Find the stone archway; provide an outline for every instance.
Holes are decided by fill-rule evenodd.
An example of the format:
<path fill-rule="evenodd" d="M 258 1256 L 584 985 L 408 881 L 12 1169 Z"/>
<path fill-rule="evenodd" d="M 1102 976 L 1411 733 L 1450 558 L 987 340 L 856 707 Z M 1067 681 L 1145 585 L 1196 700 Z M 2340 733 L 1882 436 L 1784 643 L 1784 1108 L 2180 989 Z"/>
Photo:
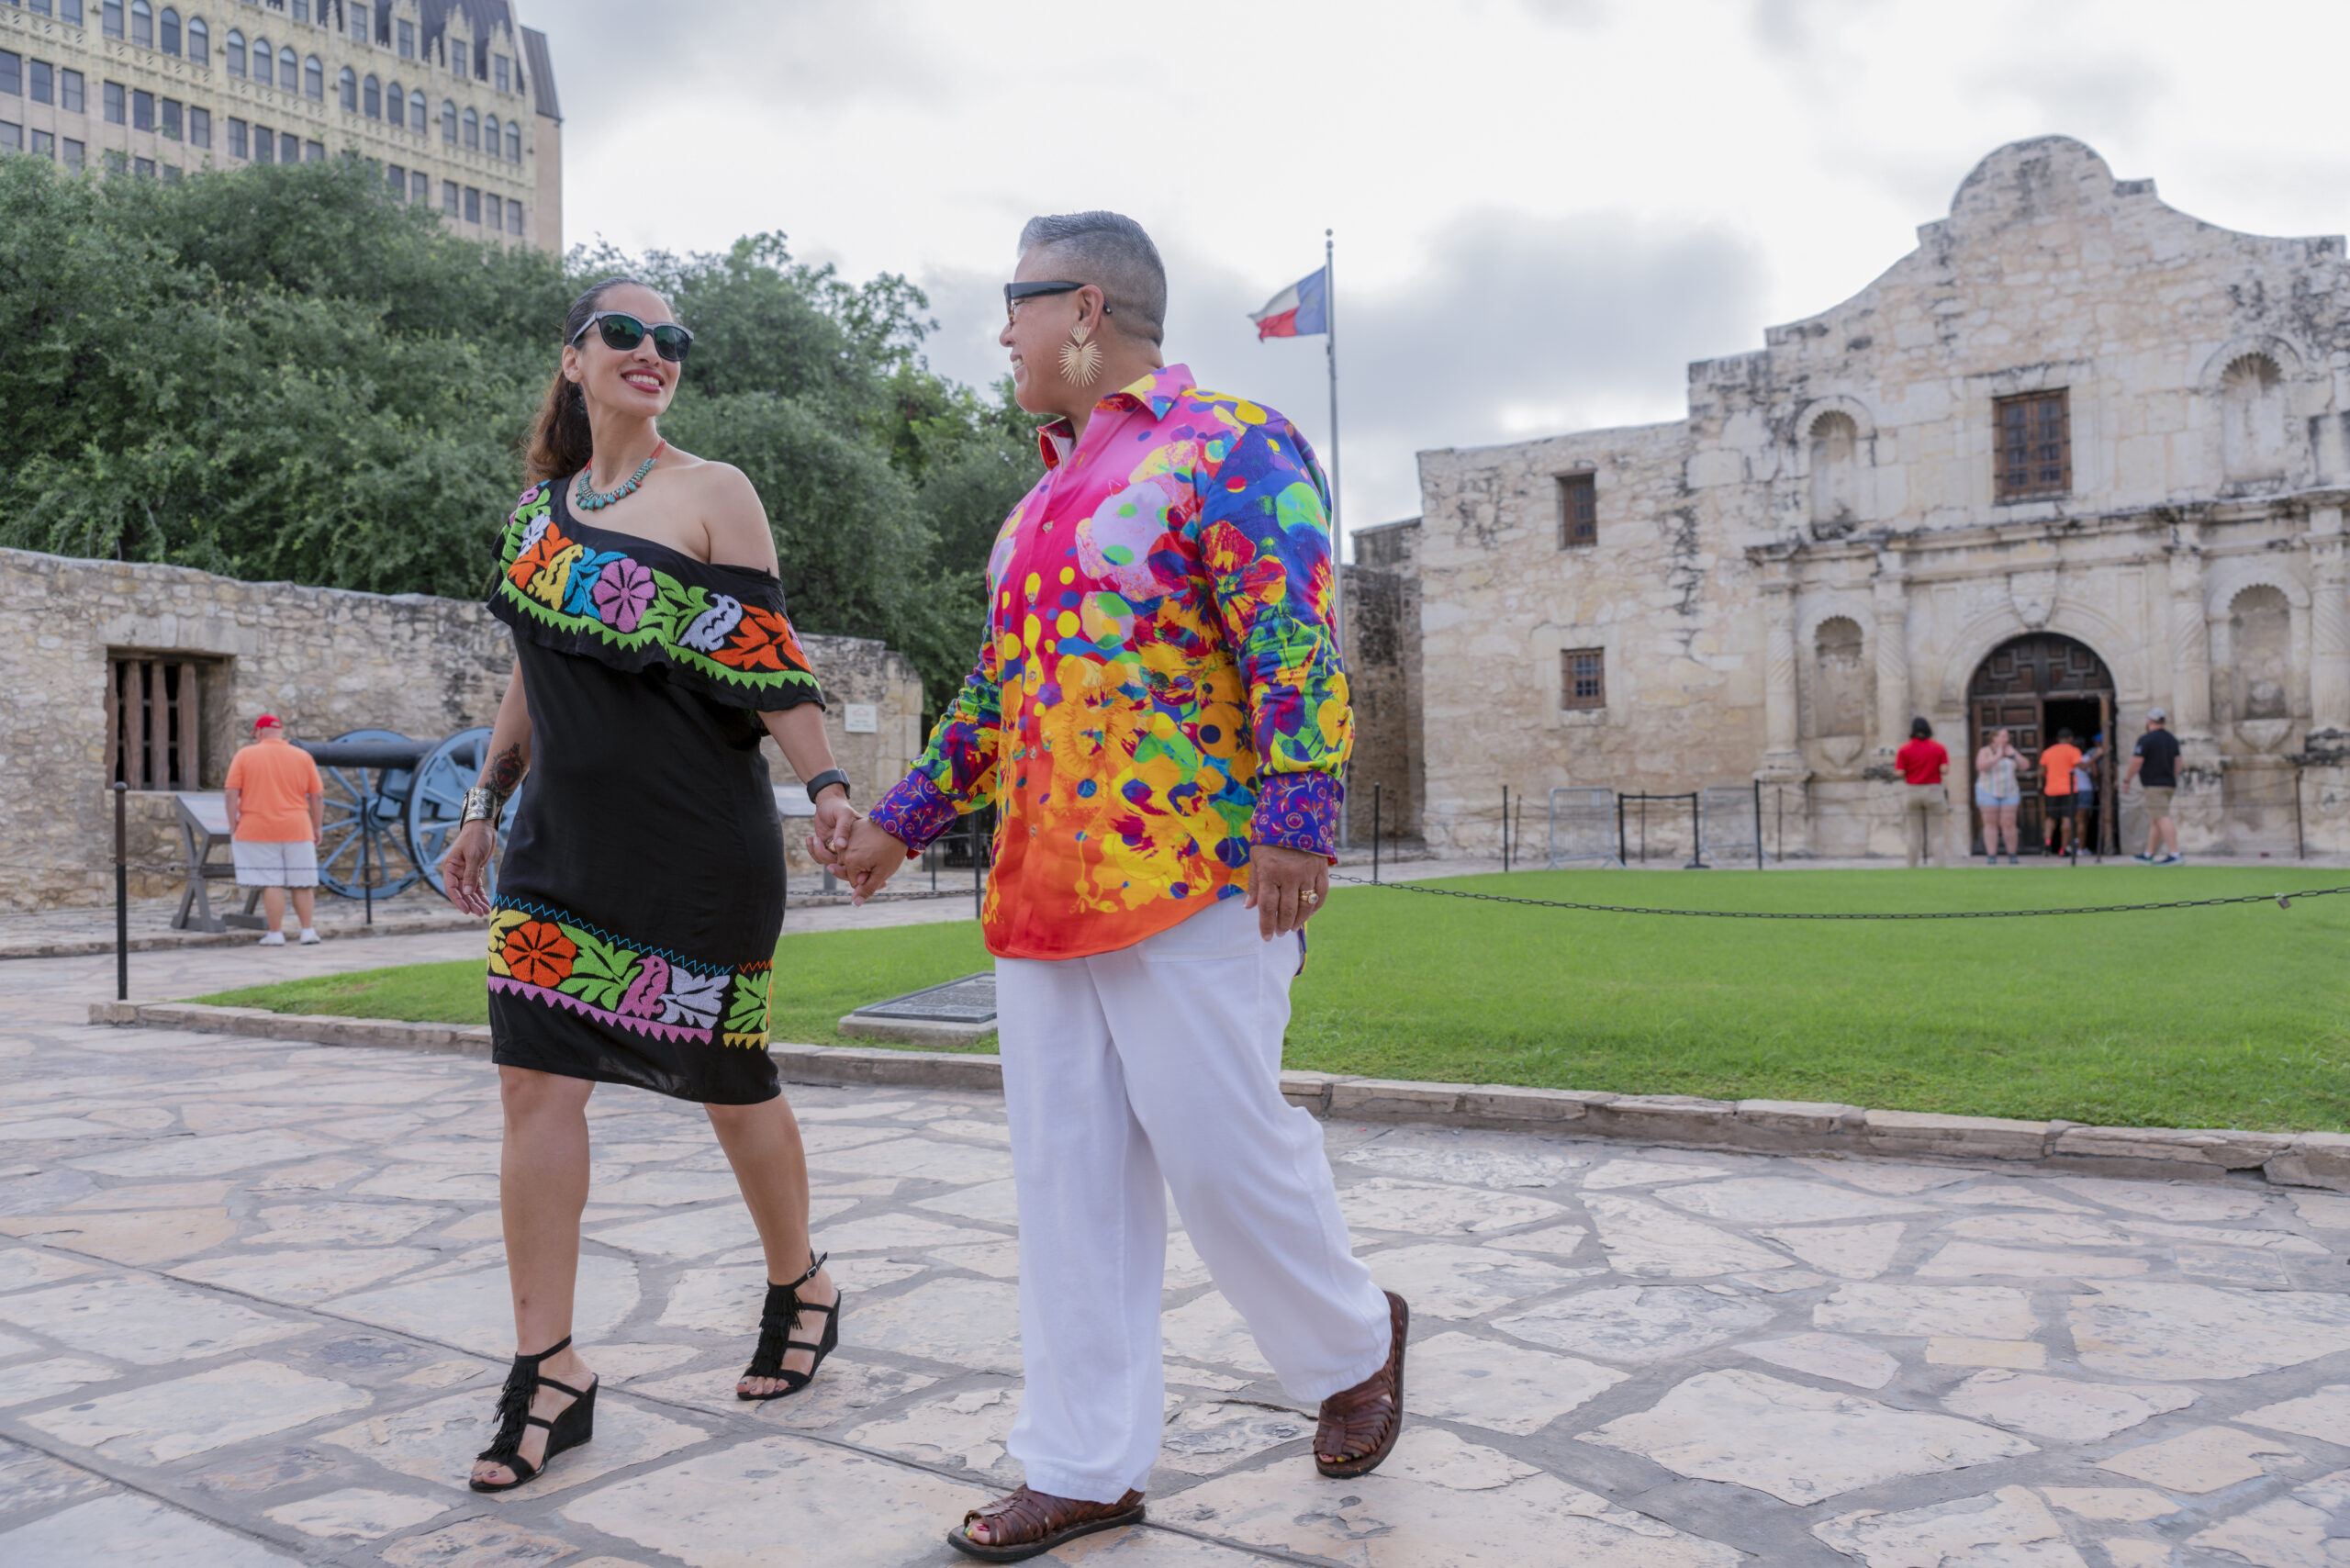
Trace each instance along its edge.
<path fill-rule="evenodd" d="M 2104 661 L 2087 644 L 2056 633 L 2036 633 L 2009 639 L 1993 649 L 1976 667 L 1968 684 L 1969 763 L 1995 729 L 2008 728 L 2027 761 L 2018 827 L 2023 843 L 2035 846 L 2044 842 L 2046 825 L 2037 759 L 2060 726 L 2072 728 L 2083 751 L 2089 751 L 2088 735 L 2102 733 L 2107 742 L 2096 765 L 2096 821 L 2083 825 L 2084 846 L 2103 854 L 2114 843 L 2113 678 Z M 1969 795 L 1973 852 L 1982 853 L 1982 820 Z"/>

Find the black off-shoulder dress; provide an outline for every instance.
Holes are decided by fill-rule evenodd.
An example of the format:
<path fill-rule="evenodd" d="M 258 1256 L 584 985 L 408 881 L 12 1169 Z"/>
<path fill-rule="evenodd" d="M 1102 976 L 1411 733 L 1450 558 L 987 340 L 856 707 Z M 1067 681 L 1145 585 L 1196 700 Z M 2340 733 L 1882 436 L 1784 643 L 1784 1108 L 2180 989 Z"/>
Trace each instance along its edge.
<path fill-rule="evenodd" d="M 757 714 L 822 699 L 771 573 L 704 563 L 656 543 L 586 525 L 572 516 L 557 480 L 525 490 L 506 529 L 490 610 L 513 631 L 532 724 L 531 766 L 498 878 L 489 930 L 488 1004 L 496 1063 L 628 1085 L 701 1103 L 753 1103 L 780 1092 L 767 1045 L 769 994 L 783 910 L 784 847 Z"/>

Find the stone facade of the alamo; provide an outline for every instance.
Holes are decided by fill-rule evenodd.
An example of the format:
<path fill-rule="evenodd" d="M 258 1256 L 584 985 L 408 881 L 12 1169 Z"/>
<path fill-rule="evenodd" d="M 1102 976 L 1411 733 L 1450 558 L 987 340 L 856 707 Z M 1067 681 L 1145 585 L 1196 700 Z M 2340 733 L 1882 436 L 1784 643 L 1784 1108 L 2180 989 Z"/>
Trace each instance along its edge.
<path fill-rule="evenodd" d="M 2175 210 L 2076 140 L 2047 137 L 1998 149 L 1964 179 L 1947 218 L 1923 225 L 1918 247 L 1851 300 L 1811 319 L 1769 329 L 1762 351 L 1691 364 L 1686 420 L 1422 455 L 1423 519 L 1365 533 L 1350 580 L 1391 577 L 1419 599 L 1412 700 L 1388 705 L 1420 733 L 1366 740 L 1432 849 L 1494 854 L 1502 784 L 1527 800 L 1526 853 L 1539 856 L 1544 791 L 1560 785 L 1662 792 L 1763 780 L 1766 846 L 1795 857 L 1901 853 L 1893 752 L 1921 714 L 1953 752 L 1951 852 L 1967 847 L 1972 754 L 1986 723 L 2010 723 L 2031 753 L 2060 727 L 2106 730 L 2125 759 L 2152 707 L 2166 707 L 2185 749 L 2177 814 L 2188 852 L 2350 851 L 2350 631 L 2344 515 L 2350 498 L 2350 271 L 2341 238 L 2275 239 L 2225 231 Z M 2125 850 L 2143 846 L 2134 790 L 2109 829 Z"/>

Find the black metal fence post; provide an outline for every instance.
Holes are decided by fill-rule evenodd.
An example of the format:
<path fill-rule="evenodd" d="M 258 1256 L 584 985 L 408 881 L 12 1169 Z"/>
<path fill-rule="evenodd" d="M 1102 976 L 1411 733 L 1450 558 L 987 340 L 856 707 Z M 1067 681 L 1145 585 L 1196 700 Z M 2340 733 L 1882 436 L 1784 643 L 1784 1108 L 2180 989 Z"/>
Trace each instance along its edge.
<path fill-rule="evenodd" d="M 1764 846 L 1759 778 L 1753 781 L 1752 809 L 1755 849 L 1758 870 L 1764 868 Z"/>
<path fill-rule="evenodd" d="M 118 1001 L 128 1001 L 127 786 L 122 779 L 113 783 L 115 804 L 115 884 Z"/>
<path fill-rule="evenodd" d="M 1702 790 L 1691 792 L 1688 797 L 1692 811 L 1693 844 L 1693 858 L 1684 868 L 1710 868 L 1703 858 L 1701 809 Z"/>
<path fill-rule="evenodd" d="M 1508 787 L 1505 784 L 1502 788 L 1502 869 L 1506 874 L 1510 868 L 1510 805 Z"/>
<path fill-rule="evenodd" d="M 364 799 L 361 803 L 360 820 L 362 824 L 359 835 L 361 854 L 360 860 L 360 873 L 364 908 L 364 925 L 373 927 L 373 884 L 369 839 L 373 808 L 371 801 Z"/>
<path fill-rule="evenodd" d="M 1618 834 L 1618 847 L 1617 863 L 1620 869 L 1628 864 L 1624 806 L 1625 797 L 1619 792 L 1616 799 Z"/>
<path fill-rule="evenodd" d="M 2306 850 L 2302 798 L 2302 766 L 2295 765 L 2295 804 L 2297 858 L 2306 860 Z"/>
<path fill-rule="evenodd" d="M 1372 857 L 1371 860 L 1372 882 L 1376 885 L 1380 879 L 1382 814 L 1382 785 L 1375 780 L 1373 787 Z"/>

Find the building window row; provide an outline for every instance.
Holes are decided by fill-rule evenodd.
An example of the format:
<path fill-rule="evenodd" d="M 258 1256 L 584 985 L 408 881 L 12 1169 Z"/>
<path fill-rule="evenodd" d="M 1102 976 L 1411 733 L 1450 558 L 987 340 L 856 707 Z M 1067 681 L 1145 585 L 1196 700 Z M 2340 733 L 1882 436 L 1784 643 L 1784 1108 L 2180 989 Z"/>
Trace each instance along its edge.
<path fill-rule="evenodd" d="M 324 144 L 316 140 L 305 142 L 296 131 L 276 131 L 265 125 L 251 124 L 236 117 L 228 119 L 228 151 L 232 156 L 262 164 L 323 162 L 327 154 Z"/>
<path fill-rule="evenodd" d="M 85 79 L 80 71 L 55 68 L 50 61 L 28 59 L 13 51 L 0 50 L 0 95 L 28 97 L 34 104 L 53 105 L 70 113 L 84 113 Z"/>
<path fill-rule="evenodd" d="M 23 7 L 39 16 L 45 17 L 54 16 L 59 19 L 78 27 L 84 24 L 84 0 L 8 0 L 12 4 L 21 4 Z"/>

